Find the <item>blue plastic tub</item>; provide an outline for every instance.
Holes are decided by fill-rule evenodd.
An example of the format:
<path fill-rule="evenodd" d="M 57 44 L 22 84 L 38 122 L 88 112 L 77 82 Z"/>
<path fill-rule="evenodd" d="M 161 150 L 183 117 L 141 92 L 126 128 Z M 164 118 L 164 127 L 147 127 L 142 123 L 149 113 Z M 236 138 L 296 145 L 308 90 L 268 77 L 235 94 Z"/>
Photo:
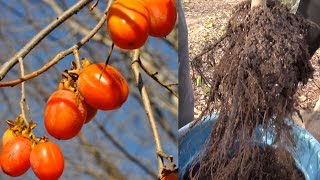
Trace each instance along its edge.
<path fill-rule="evenodd" d="M 179 129 L 179 177 L 182 177 L 188 165 L 193 159 L 199 153 L 210 134 L 216 120 L 217 116 L 215 114 L 209 118 L 207 118 L 202 122 L 190 129 L 190 123 Z M 320 180 L 320 144 L 309 132 L 302 128 L 296 125 L 292 125 L 294 132 L 297 136 L 297 148 L 293 156 L 296 162 L 297 167 L 304 173 L 306 180 Z M 266 142 L 271 145 L 272 141 L 272 137 L 270 133 L 264 137 Z"/>

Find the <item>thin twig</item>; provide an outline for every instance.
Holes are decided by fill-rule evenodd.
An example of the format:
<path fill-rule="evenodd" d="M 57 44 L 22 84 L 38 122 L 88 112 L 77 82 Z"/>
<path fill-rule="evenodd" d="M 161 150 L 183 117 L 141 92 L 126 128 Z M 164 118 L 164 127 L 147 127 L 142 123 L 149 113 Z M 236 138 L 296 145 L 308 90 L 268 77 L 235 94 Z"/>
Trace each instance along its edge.
<path fill-rule="evenodd" d="M 13 68 L 14 65 L 18 63 L 18 58 L 23 58 L 38 44 L 51 32 L 57 27 L 74 14 L 75 14 L 92 1 L 93 0 L 80 0 L 74 5 L 59 16 L 53 21 L 38 33 L 19 51 L 12 57 L 0 67 L 0 80 L 2 80 L 8 72 L 9 70 Z"/>
<path fill-rule="evenodd" d="M 33 122 L 33 118 L 32 117 L 30 108 L 25 98 L 25 105 L 27 109 L 29 118 L 30 121 Z"/>
<path fill-rule="evenodd" d="M 177 86 L 179 84 L 177 83 L 171 83 L 166 85 L 170 87 L 171 86 Z"/>
<path fill-rule="evenodd" d="M 91 11 L 98 5 L 99 1 L 100 0 L 96 0 L 94 3 L 94 5 L 93 3 L 89 10 L 90 11 Z"/>
<path fill-rule="evenodd" d="M 25 84 L 23 81 L 21 84 L 21 96 L 20 105 L 22 117 L 24 121 L 26 126 L 29 126 L 29 124 L 26 118 L 24 105 L 25 103 Z M 18 60 L 20 64 L 21 77 L 22 76 L 24 76 L 24 69 L 23 58 L 21 57 L 19 58 L 18 59 Z"/>
<path fill-rule="evenodd" d="M 68 49 L 59 53 L 51 60 L 46 64 L 44 66 L 37 70 L 18 79 L 10 81 L 4 82 L 0 82 L 0 87 L 9 86 L 14 86 L 20 83 L 33 78 L 41 74 L 46 71 L 51 67 L 57 63 L 63 58 L 72 53 L 74 49 L 79 49 L 88 41 L 94 36 L 103 25 L 106 20 L 106 14 L 103 15 L 103 16 L 95 27 L 84 37 L 77 43 Z M 106 10 L 107 11 L 109 7 L 109 5 Z"/>
<path fill-rule="evenodd" d="M 77 70 L 81 69 L 81 63 L 79 55 L 79 51 L 77 48 L 73 50 L 74 58 L 75 56 L 76 68 Z"/>
<path fill-rule="evenodd" d="M 72 29 L 76 30 L 78 33 L 83 35 L 83 36 L 87 35 L 90 31 L 91 30 L 85 27 L 74 19 L 73 18 L 69 18 L 65 25 L 67 25 Z M 48 0 L 44 0 L 44 4 L 45 3 L 52 8 L 52 9 L 56 14 L 60 14 L 64 12 L 63 8 L 62 8 L 58 5 L 56 1 Z M 102 42 L 104 44 L 111 45 L 112 41 L 104 36 L 104 35 L 100 33 L 96 33 L 91 39 L 98 42 Z M 108 12 L 106 11 L 103 13 L 99 13 L 101 12 L 96 10 L 98 9 L 95 9 L 91 12 L 96 12 L 91 14 L 98 18 L 95 19 L 100 20 L 100 17 L 104 14 Z M 107 6 L 108 7 L 110 7 L 113 1 L 111 0 L 109 0 Z"/>
<path fill-rule="evenodd" d="M 153 112 L 151 106 L 149 96 L 144 85 L 143 78 L 142 80 L 141 74 L 139 68 L 139 64 L 138 62 L 140 54 L 139 49 L 135 49 L 134 52 L 132 59 L 132 63 L 131 67 L 133 71 L 138 88 L 141 95 L 144 106 L 153 134 L 156 146 L 156 153 L 158 152 L 163 152 L 158 131 L 158 127 L 157 127 Z M 163 161 L 161 157 L 159 156 L 157 156 L 158 160 L 158 169 L 159 177 L 160 177 L 162 169 L 163 169 Z"/>
<path fill-rule="evenodd" d="M 178 96 L 176 92 L 169 87 L 173 85 L 171 84 L 168 85 L 159 80 L 156 76 L 157 75 L 157 71 L 156 73 L 151 73 L 143 64 L 140 59 L 140 57 L 137 61 L 142 69 L 143 69 L 145 73 L 153 79 L 159 84 L 165 88 L 176 97 L 178 98 Z"/>

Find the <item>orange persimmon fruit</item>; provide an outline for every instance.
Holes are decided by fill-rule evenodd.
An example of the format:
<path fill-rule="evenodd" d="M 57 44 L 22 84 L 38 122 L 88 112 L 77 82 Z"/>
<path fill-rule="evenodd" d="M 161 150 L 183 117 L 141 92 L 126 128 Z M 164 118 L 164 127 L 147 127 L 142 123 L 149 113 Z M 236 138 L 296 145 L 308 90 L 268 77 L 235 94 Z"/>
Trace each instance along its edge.
<path fill-rule="evenodd" d="M 147 9 L 144 5 L 143 1 L 139 0 L 116 0 L 110 7 L 108 11 L 107 18 L 107 25 L 110 37 L 116 46 L 121 47 L 119 48 L 130 50 L 140 48 L 146 41 L 149 35 L 150 21 L 149 11 Z"/>
<path fill-rule="evenodd" d="M 144 0 L 145 4 L 145 5 L 149 11 L 150 15 L 150 29 L 149 33 L 151 36 L 158 37 L 164 37 L 168 35 L 173 29 L 175 25 L 177 17 L 176 1 L 174 0 Z"/>
<path fill-rule="evenodd" d="M 118 108 L 127 100 L 129 91 L 127 82 L 126 81 L 119 71 L 110 65 L 107 65 L 103 71 L 105 64 L 103 63 L 98 63 L 96 64 L 92 64 L 86 67 L 80 72 L 79 77 L 77 81 L 77 88 L 81 95 L 85 100 L 85 102 L 89 104 L 92 108 L 103 110 L 113 110 Z"/>

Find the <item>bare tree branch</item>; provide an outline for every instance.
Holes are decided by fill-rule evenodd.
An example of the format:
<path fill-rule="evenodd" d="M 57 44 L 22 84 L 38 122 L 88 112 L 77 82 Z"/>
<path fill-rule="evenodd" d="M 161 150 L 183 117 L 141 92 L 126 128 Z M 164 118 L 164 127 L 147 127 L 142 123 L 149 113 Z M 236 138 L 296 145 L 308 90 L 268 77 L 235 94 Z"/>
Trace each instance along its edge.
<path fill-rule="evenodd" d="M 158 118 L 157 118 L 159 123 L 162 128 L 167 134 L 171 141 L 175 144 L 177 144 L 178 143 L 177 138 L 173 131 L 173 129 L 176 129 L 171 125 L 173 124 L 169 124 L 167 120 L 164 116 L 162 110 L 163 108 L 157 104 L 151 102 L 153 105 L 154 111 Z M 132 96 L 136 99 L 139 104 L 143 106 L 142 99 L 141 101 L 140 94 L 132 90 L 131 95 Z M 132 89 L 131 87 L 130 89 Z"/>
<path fill-rule="evenodd" d="M 66 23 L 71 27 L 69 28 L 75 29 L 81 34 L 85 35 L 89 33 L 90 30 L 86 28 L 78 23 L 73 19 L 72 18 L 67 22 Z M 63 10 L 55 1 L 49 0 L 44 0 L 44 2 L 52 8 L 54 12 L 58 13 L 56 14 L 60 14 L 64 11 Z M 97 33 L 92 39 L 96 41 L 98 41 L 102 42 L 107 45 L 111 45 L 112 43 L 112 41 L 111 40 L 106 38 L 100 34 Z M 108 7 L 111 5 L 112 1 L 110 0 L 107 5 Z M 98 13 L 97 12 L 96 10 L 94 14 Z"/>
<path fill-rule="evenodd" d="M 134 54 L 132 58 L 132 68 L 135 78 L 137 85 L 141 95 L 145 110 L 149 120 L 151 128 L 153 132 L 155 142 L 156 146 L 156 150 L 157 152 L 161 152 L 163 151 L 162 148 L 160 138 L 158 131 L 158 130 L 154 116 L 151 106 L 149 97 L 143 82 L 139 69 L 139 63 L 137 62 L 139 58 L 140 54 L 139 49 L 135 49 L 137 50 L 134 50 Z M 163 164 L 162 160 L 160 156 L 158 156 L 158 173 L 159 177 L 160 177 L 162 169 L 163 169 Z"/>
<path fill-rule="evenodd" d="M 68 163 L 74 167 L 72 168 L 74 168 L 78 171 L 82 172 L 91 176 L 95 178 L 96 179 L 103 179 L 101 178 L 105 177 L 105 173 L 103 172 L 101 172 L 93 168 L 90 168 L 84 165 L 81 165 L 77 163 L 73 162 L 73 160 L 69 158 L 67 162 Z"/>
<path fill-rule="evenodd" d="M 37 70 L 18 79 L 6 82 L 0 82 L 0 87 L 9 86 L 14 86 L 20 83 L 35 77 L 41 74 L 46 71 L 51 67 L 61 60 L 63 58 L 72 53 L 73 53 L 74 49 L 79 49 L 97 33 L 104 23 L 106 19 L 106 14 L 104 14 L 104 15 L 100 20 L 96 26 L 84 37 L 79 42 L 68 49 L 59 53 L 51 60 L 41 68 Z M 107 10 L 109 7 L 108 5 Z M 0 74 L 1 76 L 1 72 Z"/>
<path fill-rule="evenodd" d="M 137 61 L 142 69 L 143 69 L 145 73 L 146 73 L 154 80 L 159 84 L 165 88 L 176 97 L 178 98 L 178 96 L 176 92 L 170 88 L 170 86 L 166 84 L 161 81 L 156 77 L 157 73 L 151 73 L 143 64 L 140 59 L 140 57 Z"/>
<path fill-rule="evenodd" d="M 96 0 L 92 6 L 91 6 L 89 10 L 92 11 L 98 4 L 99 0 Z"/>
<path fill-rule="evenodd" d="M 43 39 L 51 32 L 62 23 L 74 14 L 81 10 L 84 7 L 92 1 L 93 0 L 80 0 L 80 1 L 67 10 L 62 14 L 59 16 L 52 22 L 33 37 L 26 45 L 11 58 L 0 67 L 0 80 L 2 80 L 8 72 L 14 65 L 18 63 L 18 58 L 23 58 Z"/>
<path fill-rule="evenodd" d="M 172 124 L 168 123 L 168 120 L 164 118 L 163 112 L 161 110 L 158 106 L 153 106 L 154 108 L 154 110 L 156 114 L 159 118 L 159 120 L 158 121 L 163 130 L 167 133 L 168 137 L 175 143 L 173 144 L 178 144 L 177 138 L 173 131 L 174 130 L 176 130 L 177 126 L 176 127 Z"/>
<path fill-rule="evenodd" d="M 124 180 L 125 178 L 125 177 L 122 173 L 112 162 L 102 158 L 99 150 L 94 146 L 88 143 L 87 139 L 85 137 L 81 132 L 78 136 L 79 139 L 81 144 L 82 144 L 86 151 L 90 152 L 94 157 L 95 159 L 108 174 L 110 179 L 115 180 Z"/>

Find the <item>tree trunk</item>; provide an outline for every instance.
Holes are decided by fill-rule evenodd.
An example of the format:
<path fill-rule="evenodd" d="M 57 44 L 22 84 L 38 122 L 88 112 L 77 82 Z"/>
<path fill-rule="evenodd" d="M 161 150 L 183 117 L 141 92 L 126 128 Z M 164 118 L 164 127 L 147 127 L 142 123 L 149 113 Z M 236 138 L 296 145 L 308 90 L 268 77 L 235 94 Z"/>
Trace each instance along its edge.
<path fill-rule="evenodd" d="M 251 3 L 251 9 L 255 7 L 260 6 L 266 7 L 266 0 L 252 0 Z"/>
<path fill-rule="evenodd" d="M 179 21 L 178 36 L 178 43 L 179 69 L 179 103 L 178 110 L 179 108 L 178 121 L 178 127 L 180 128 L 190 122 L 193 121 L 194 115 L 194 101 L 192 83 L 190 76 L 189 58 L 188 43 L 188 31 L 187 26 L 183 12 L 183 10 L 182 5 L 180 0 L 178 0 L 177 3 Z"/>

